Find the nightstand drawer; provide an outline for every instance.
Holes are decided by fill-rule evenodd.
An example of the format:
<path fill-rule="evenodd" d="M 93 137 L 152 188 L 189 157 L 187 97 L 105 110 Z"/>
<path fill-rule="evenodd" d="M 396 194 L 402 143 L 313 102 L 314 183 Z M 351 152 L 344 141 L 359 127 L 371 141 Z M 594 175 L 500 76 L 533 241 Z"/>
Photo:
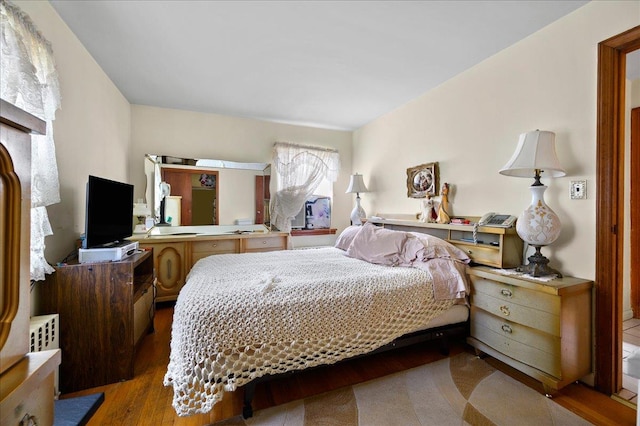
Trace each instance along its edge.
<path fill-rule="evenodd" d="M 481 341 L 502 353 L 525 364 L 557 377 L 561 378 L 561 363 L 559 357 L 559 349 L 560 343 L 559 338 L 554 337 L 515 323 L 504 321 L 478 309 L 472 309 L 471 324 L 471 336 Z M 555 351 L 555 353 L 548 352 L 548 350 Z"/>
<path fill-rule="evenodd" d="M 198 241 L 192 242 L 192 249 L 193 253 L 206 253 L 210 254 L 229 253 L 238 253 L 239 249 L 240 239 L 220 239 L 218 240 L 202 241 Z"/>
<path fill-rule="evenodd" d="M 497 317 L 527 326 L 555 336 L 561 336 L 560 325 L 560 317 L 534 308 L 530 306 L 519 305 L 515 303 L 479 292 L 475 286 L 472 295 L 472 304 L 477 307 L 494 315 Z"/>
<path fill-rule="evenodd" d="M 555 336 L 550 335 L 529 327 L 497 317 L 473 306 L 471 307 L 471 318 L 475 323 L 502 335 L 507 338 L 514 340 L 531 347 L 534 347 L 542 351 L 553 355 L 558 353 L 561 349 L 560 338 Z"/>
<path fill-rule="evenodd" d="M 490 246 L 476 245 L 472 243 L 457 241 L 449 238 L 447 241 L 463 251 L 473 258 L 477 263 L 494 267 L 511 267 L 515 266 L 510 263 L 504 264 L 505 260 L 503 257 L 503 253 L 496 247 Z M 515 262 L 518 264 L 519 260 Z"/>
<path fill-rule="evenodd" d="M 559 315 L 560 311 L 560 297 L 524 288 L 490 280 L 475 276 L 471 276 L 474 292 L 480 292 L 500 300 L 528 307 L 555 315 Z"/>

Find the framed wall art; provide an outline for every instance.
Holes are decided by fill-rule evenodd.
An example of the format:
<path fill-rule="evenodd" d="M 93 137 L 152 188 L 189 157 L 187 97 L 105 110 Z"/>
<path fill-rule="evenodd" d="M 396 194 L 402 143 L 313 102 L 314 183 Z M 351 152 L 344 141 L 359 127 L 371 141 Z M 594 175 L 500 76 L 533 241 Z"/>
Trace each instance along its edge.
<path fill-rule="evenodd" d="M 437 196 L 439 189 L 439 179 L 438 162 L 432 162 L 407 169 L 407 195 L 411 198 L 424 198 L 428 196 Z"/>

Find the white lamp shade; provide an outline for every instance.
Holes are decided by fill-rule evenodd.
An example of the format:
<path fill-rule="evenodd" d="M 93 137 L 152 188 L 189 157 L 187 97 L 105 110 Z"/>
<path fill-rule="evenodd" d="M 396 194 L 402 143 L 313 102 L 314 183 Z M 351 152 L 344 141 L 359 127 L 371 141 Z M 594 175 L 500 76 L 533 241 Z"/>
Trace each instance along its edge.
<path fill-rule="evenodd" d="M 348 187 L 345 193 L 364 193 L 369 192 L 367 188 L 364 183 L 362 175 L 356 173 L 350 177 L 350 182 Z"/>
<path fill-rule="evenodd" d="M 555 149 L 555 136 L 554 132 L 535 130 L 520 135 L 516 151 L 508 162 L 498 173 L 509 176 L 530 178 L 534 176 L 536 170 L 540 170 L 544 171 L 546 177 L 561 177 L 567 174 L 560 164 L 557 157 Z"/>

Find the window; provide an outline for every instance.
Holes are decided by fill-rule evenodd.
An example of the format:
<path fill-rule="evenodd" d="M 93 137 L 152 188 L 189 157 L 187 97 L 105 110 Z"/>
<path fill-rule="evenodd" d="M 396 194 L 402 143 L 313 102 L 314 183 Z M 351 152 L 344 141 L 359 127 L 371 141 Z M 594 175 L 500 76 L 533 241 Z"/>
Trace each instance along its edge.
<path fill-rule="evenodd" d="M 272 195 L 270 206 L 271 223 L 278 229 L 288 233 L 291 229 L 291 222 L 306 205 L 311 195 L 325 195 L 318 194 L 319 188 L 323 181 L 328 182 L 319 190 L 332 195 L 332 184 L 337 178 L 339 167 L 339 155 L 338 150 L 297 145 L 286 143 L 276 143 L 273 152 L 273 160 L 276 183 L 276 193 Z"/>

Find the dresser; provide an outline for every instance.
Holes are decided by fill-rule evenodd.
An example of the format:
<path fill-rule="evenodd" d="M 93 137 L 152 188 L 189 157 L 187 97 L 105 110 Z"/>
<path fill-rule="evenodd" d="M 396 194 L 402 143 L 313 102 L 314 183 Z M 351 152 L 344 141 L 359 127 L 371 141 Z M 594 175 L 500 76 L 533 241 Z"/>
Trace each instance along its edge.
<path fill-rule="evenodd" d="M 153 249 L 154 257 L 154 264 L 157 277 L 157 289 L 156 302 L 175 301 L 181 289 L 184 285 L 188 274 L 192 267 L 198 260 L 211 255 L 238 253 L 261 252 L 287 249 L 289 234 L 281 232 L 249 232 L 247 233 L 230 233 L 215 235 L 206 235 L 186 234 L 147 236 L 143 237 L 137 236 L 131 237 L 139 242 L 140 247 Z M 193 227 L 181 227 L 192 231 Z"/>
<path fill-rule="evenodd" d="M 60 350 L 29 353 L 30 295 L 30 221 L 31 199 L 31 133 L 45 134 L 46 126 L 43 121 L 0 99 L 0 425 L 34 424 L 43 425 L 53 425 L 54 393 L 54 374 L 61 361 Z"/>
<path fill-rule="evenodd" d="M 467 269 L 472 283 L 471 304 L 471 328 L 468 342 L 479 353 L 488 354 L 542 382 L 546 393 L 551 395 L 564 386 L 591 373 L 592 357 L 591 325 L 592 317 L 592 281 L 578 278 L 566 277 L 545 282 L 511 275 L 504 275 L 488 267 L 478 266 Z"/>

